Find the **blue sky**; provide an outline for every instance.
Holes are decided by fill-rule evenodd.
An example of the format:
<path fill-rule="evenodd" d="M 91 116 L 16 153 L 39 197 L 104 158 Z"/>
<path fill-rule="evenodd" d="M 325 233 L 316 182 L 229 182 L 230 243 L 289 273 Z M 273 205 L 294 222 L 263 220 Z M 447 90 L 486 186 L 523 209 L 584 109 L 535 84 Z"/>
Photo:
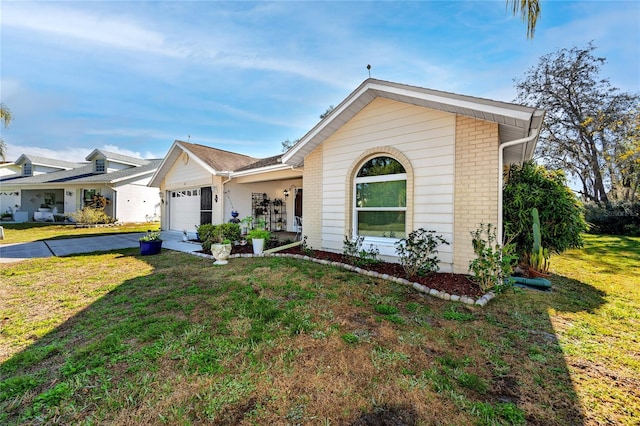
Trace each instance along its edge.
<path fill-rule="evenodd" d="M 299 138 L 312 128 L 329 105 L 336 105 L 368 77 L 366 64 L 372 64 L 371 77 L 435 89 L 505 101 L 515 99 L 514 78 L 519 78 L 544 55 L 560 48 L 583 47 L 593 39 L 597 55 L 608 58 L 601 74 L 623 91 L 640 92 L 640 1 L 541 1 L 542 9 L 534 40 L 526 40 L 526 24 L 506 10 L 505 1 L 345 2 L 253 2 L 173 1 L 169 2 L 117 1 L 18 2 L 5 0 L 0 4 L 1 36 L 0 100 L 11 109 L 15 121 L 1 134 L 8 147 L 8 161 L 25 154 L 80 161 L 95 148 L 148 158 L 162 158 L 175 139 L 187 140 L 260 158 L 280 153 L 282 140 Z"/>

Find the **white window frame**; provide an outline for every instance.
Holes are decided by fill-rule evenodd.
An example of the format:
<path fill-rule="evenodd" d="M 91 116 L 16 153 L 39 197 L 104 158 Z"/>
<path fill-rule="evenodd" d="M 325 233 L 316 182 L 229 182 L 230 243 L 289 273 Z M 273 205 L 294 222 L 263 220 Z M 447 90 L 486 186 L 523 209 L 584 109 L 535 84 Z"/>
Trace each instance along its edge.
<path fill-rule="evenodd" d="M 33 174 L 33 167 L 31 163 L 24 163 L 23 166 L 23 176 L 32 176 Z"/>
<path fill-rule="evenodd" d="M 394 174 L 360 177 L 355 177 L 353 183 L 353 204 L 352 221 L 353 225 L 352 234 L 352 238 L 355 239 L 359 237 L 358 232 L 358 212 L 363 211 L 405 211 L 405 235 L 406 233 L 406 224 L 407 200 L 405 199 L 405 207 L 358 207 L 357 202 L 357 184 L 362 183 L 391 182 L 389 181 L 405 181 L 405 186 L 407 181 L 407 173 L 401 173 L 399 174 Z M 363 245 L 363 249 L 368 249 L 370 244 L 375 246 L 380 250 L 380 255 L 391 256 L 396 256 L 395 243 L 401 238 L 364 236 Z"/>

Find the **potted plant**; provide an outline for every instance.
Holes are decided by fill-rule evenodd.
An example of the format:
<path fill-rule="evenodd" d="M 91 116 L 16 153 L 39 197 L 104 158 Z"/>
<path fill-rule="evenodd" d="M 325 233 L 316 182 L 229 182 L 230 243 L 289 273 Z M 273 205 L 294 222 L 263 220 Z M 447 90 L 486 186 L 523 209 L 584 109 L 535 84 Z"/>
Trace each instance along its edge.
<path fill-rule="evenodd" d="M 276 221 L 276 231 L 282 231 L 283 229 L 283 220 L 282 218 L 278 218 Z"/>
<path fill-rule="evenodd" d="M 232 247 L 230 240 L 225 238 L 224 231 L 223 227 L 219 225 L 215 227 L 211 233 L 210 238 L 213 240 L 211 246 L 211 252 L 213 256 L 216 260 L 214 263 L 216 265 L 224 265 L 228 263 L 228 258 L 231 252 Z"/>
<path fill-rule="evenodd" d="M 251 229 L 253 224 L 254 219 L 253 216 L 247 216 L 241 220 L 241 234 L 243 235 L 247 235 L 249 229 Z"/>
<path fill-rule="evenodd" d="M 140 249 L 140 254 L 144 256 L 145 255 L 153 255 L 161 253 L 162 241 L 160 237 L 160 231 L 146 231 L 148 232 L 139 239 Z"/>
<path fill-rule="evenodd" d="M 548 249 L 542 247 L 541 240 L 540 224 L 538 211 L 536 208 L 532 208 L 531 213 L 533 221 L 533 243 L 532 250 L 529 256 L 529 275 L 533 277 L 549 277 L 550 275 L 548 271 L 549 267 L 549 259 L 550 255 Z"/>
<path fill-rule="evenodd" d="M 263 218 L 256 220 L 256 225 L 254 229 L 250 230 L 247 236 L 249 240 L 251 240 L 253 247 L 254 254 L 262 254 L 264 250 L 265 242 L 267 240 L 270 238 L 270 232 L 266 230 L 266 222 Z"/>
<path fill-rule="evenodd" d="M 264 229 L 259 228 L 255 228 L 248 232 L 248 239 L 250 239 L 252 243 L 253 247 L 254 254 L 262 254 L 264 250 L 265 241 L 270 238 L 270 232 Z"/>

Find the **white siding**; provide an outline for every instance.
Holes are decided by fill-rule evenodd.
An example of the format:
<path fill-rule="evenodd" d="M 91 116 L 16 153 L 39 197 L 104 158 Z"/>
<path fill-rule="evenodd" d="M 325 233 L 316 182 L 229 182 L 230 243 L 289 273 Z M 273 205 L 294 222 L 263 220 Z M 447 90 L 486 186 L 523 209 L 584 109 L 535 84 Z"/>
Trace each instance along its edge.
<path fill-rule="evenodd" d="M 402 152 L 411 162 L 414 174 L 413 229 L 423 228 L 435 230 L 449 241 L 453 241 L 453 208 L 455 152 L 455 115 L 385 99 L 377 98 L 323 143 L 322 247 L 335 251 L 342 251 L 343 239 L 350 229 L 345 229 L 345 183 L 348 179 L 347 172 L 352 166 L 354 161 L 365 151 L 376 147 L 390 146 Z M 441 271 L 450 270 L 452 246 L 440 247 Z"/>
<path fill-rule="evenodd" d="M 121 222 L 144 222 L 155 216 L 159 217 L 160 213 L 160 198 L 158 194 L 158 188 L 154 187 L 149 187 L 141 183 L 136 184 L 129 184 L 121 186 L 117 188 L 116 208 L 116 217 Z"/>
<path fill-rule="evenodd" d="M 203 167 L 198 164 L 194 159 L 190 159 L 186 165 L 182 160 L 182 155 L 174 164 L 167 174 L 164 179 L 163 190 L 184 189 L 202 186 L 210 186 L 214 181 L 213 175 Z"/>

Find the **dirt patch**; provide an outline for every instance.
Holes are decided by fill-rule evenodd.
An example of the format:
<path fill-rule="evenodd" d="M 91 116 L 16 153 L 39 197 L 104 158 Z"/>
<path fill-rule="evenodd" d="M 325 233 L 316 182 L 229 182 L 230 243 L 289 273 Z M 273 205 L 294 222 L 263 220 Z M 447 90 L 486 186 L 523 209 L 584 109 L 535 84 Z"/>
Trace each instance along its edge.
<path fill-rule="evenodd" d="M 464 296 L 475 298 L 481 297 L 484 293 L 477 284 L 472 281 L 468 275 L 449 273 L 433 273 L 426 276 L 415 276 L 410 278 L 410 281 L 419 283 L 429 288 L 455 295 Z M 407 278 L 403 268 L 400 264 L 387 262 L 380 262 L 374 265 L 360 266 L 360 268 L 395 277 Z M 354 259 L 341 254 L 319 250 L 313 250 L 312 257 L 328 261 L 354 265 Z M 232 249 L 232 254 L 249 254 L 253 252 L 252 248 L 249 244 L 245 246 L 234 246 Z M 295 247 L 278 252 L 282 253 L 304 255 L 300 247 Z"/>
<path fill-rule="evenodd" d="M 380 407 L 373 412 L 364 414 L 357 419 L 352 424 L 352 426 L 410 426 L 418 424 L 418 416 L 414 409 L 407 406 L 383 406 L 385 407 Z"/>

